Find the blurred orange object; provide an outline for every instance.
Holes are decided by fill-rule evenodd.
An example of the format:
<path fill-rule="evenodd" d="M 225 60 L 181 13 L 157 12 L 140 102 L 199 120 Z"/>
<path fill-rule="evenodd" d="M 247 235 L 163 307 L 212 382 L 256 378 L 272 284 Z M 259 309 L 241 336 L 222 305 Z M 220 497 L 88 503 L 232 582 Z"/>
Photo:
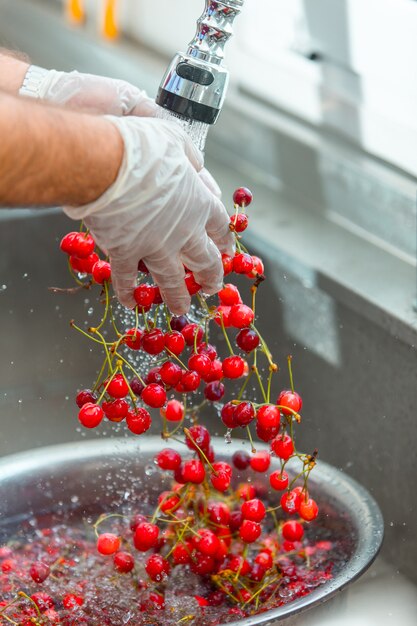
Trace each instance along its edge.
<path fill-rule="evenodd" d="M 85 19 L 84 0 L 66 0 L 66 14 L 69 20 L 73 23 L 78 24 L 84 22 Z"/>
<path fill-rule="evenodd" d="M 107 39 L 115 39 L 118 37 L 119 33 L 116 16 L 116 8 L 117 0 L 104 0 L 105 4 L 104 9 L 103 34 Z"/>

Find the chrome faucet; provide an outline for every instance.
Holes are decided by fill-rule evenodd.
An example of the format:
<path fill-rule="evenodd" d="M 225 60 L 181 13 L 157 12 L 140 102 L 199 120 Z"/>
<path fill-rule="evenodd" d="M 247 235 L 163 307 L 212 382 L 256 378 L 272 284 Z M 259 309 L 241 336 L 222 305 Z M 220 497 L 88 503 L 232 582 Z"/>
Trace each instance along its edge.
<path fill-rule="evenodd" d="M 189 45 L 186 53 L 177 53 L 167 70 L 161 83 L 156 100 L 157 104 L 169 111 L 176 117 L 209 125 L 214 124 L 217 120 L 223 105 L 229 80 L 229 71 L 223 66 L 225 45 L 233 33 L 233 22 L 242 9 L 245 0 L 206 0 L 206 6 L 203 14 L 197 22 L 198 28 L 195 36 Z"/>

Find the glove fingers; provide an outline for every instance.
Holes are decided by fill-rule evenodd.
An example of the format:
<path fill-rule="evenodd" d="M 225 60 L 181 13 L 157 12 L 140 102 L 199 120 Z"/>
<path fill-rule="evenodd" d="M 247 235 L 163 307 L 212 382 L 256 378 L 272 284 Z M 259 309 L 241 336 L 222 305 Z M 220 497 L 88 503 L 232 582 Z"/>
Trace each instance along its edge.
<path fill-rule="evenodd" d="M 125 258 L 115 255 L 111 257 L 112 279 L 113 287 L 117 297 L 121 304 L 130 309 L 134 308 L 136 305 L 133 295 L 136 284 L 138 269 L 138 260 L 134 257 Z"/>
<path fill-rule="evenodd" d="M 224 206 L 221 201 L 213 196 L 210 209 L 209 217 L 206 224 L 206 230 L 208 235 L 217 246 L 220 252 L 232 255 L 234 254 L 234 239 L 229 227 L 230 219 Z"/>
<path fill-rule="evenodd" d="M 173 257 L 152 255 L 145 258 L 144 261 L 154 280 L 159 287 L 163 298 L 168 307 L 174 315 L 182 315 L 188 313 L 190 307 L 191 301 L 184 279 L 185 274 L 183 266 L 178 257 L 172 256 Z"/>
<path fill-rule="evenodd" d="M 182 250 L 181 257 L 187 267 L 193 271 L 196 280 L 202 287 L 202 291 L 209 295 L 213 295 L 221 289 L 223 284 L 223 267 L 220 253 L 217 247 L 204 231 L 199 235 L 195 235 Z"/>
<path fill-rule="evenodd" d="M 222 194 L 220 188 L 215 180 L 207 169 L 203 168 L 199 173 L 199 177 L 206 186 L 216 197 L 220 199 Z"/>

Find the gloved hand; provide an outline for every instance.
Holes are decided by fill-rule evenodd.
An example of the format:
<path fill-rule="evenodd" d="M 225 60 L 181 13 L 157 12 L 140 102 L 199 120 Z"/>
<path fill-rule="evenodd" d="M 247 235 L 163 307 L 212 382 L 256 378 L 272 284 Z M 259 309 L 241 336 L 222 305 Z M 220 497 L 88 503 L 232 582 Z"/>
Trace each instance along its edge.
<path fill-rule="evenodd" d="M 85 206 L 63 208 L 72 219 L 83 219 L 101 248 L 110 255 L 114 290 L 121 303 L 130 308 L 135 306 L 133 291 L 136 285 L 138 262 L 144 260 L 171 311 L 177 315 L 186 313 L 190 305 L 190 298 L 184 280 L 184 263 L 193 273 L 206 294 L 215 294 L 222 286 L 223 270 L 220 252 L 233 253 L 233 238 L 229 228 L 229 219 L 223 204 L 197 173 L 203 168 L 203 156 L 176 122 L 145 118 L 107 117 L 121 132 L 125 147 L 124 159 L 116 182 L 97 201 Z"/>
<path fill-rule="evenodd" d="M 42 80 L 37 89 L 37 94 L 41 99 L 75 109 L 81 109 L 87 112 L 120 116 L 132 115 L 141 116 L 155 116 L 158 108 L 155 102 L 143 91 L 125 81 L 93 75 L 80 73 L 76 71 L 68 73 L 54 70 L 50 70 Z"/>

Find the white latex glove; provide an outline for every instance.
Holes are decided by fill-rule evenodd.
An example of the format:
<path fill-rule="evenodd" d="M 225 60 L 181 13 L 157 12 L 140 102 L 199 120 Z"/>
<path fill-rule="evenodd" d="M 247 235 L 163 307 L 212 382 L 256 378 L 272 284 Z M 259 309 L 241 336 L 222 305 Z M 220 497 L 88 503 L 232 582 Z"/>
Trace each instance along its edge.
<path fill-rule="evenodd" d="M 233 253 L 233 238 L 229 228 L 229 217 L 222 203 L 198 174 L 203 166 L 203 157 L 182 129 L 174 122 L 145 118 L 126 118 L 108 117 L 117 126 L 125 143 L 125 155 L 117 180 L 95 203 L 75 208 L 65 207 L 65 213 L 75 219 L 83 219 L 101 248 L 110 255 L 113 285 L 120 302 L 131 309 L 135 306 L 133 291 L 136 285 L 138 262 L 143 259 L 161 291 L 165 301 L 174 314 L 184 314 L 189 310 L 190 298 L 184 280 L 183 264 L 193 271 L 205 294 L 214 294 L 222 287 L 223 271 L 220 252 Z"/>
<path fill-rule="evenodd" d="M 139 116 L 155 116 L 158 108 L 155 102 L 143 91 L 125 81 L 73 71 L 69 73 L 54 70 L 50 70 L 44 77 L 37 87 L 37 94 L 41 99 L 75 109 L 81 109 L 87 112 L 120 116 L 134 115 Z"/>

